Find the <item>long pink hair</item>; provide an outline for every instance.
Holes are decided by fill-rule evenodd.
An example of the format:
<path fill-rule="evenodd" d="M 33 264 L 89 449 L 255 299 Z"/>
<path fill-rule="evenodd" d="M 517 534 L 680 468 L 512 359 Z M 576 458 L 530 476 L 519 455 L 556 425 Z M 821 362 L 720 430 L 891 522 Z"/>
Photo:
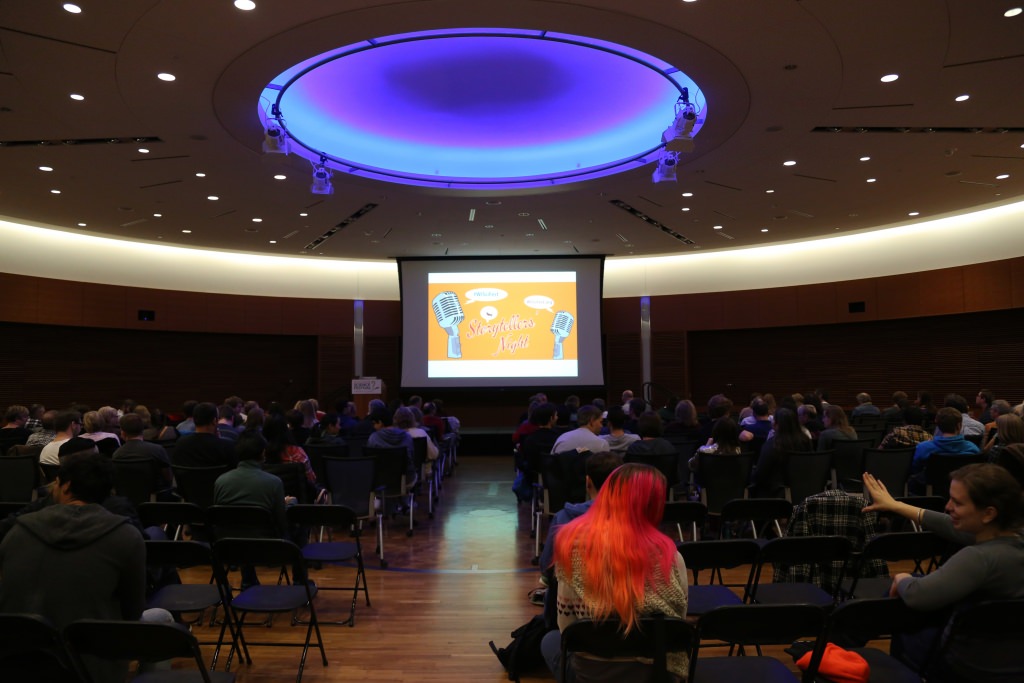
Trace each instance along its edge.
<path fill-rule="evenodd" d="M 657 529 L 664 512 L 667 482 L 663 474 L 652 466 L 636 463 L 626 463 L 613 471 L 603 485 L 588 512 L 560 528 L 555 539 L 554 561 L 571 581 L 573 573 L 572 557 L 577 554 L 582 561 L 583 581 L 593 618 L 599 621 L 616 614 L 622 622 L 627 632 L 636 624 L 647 586 L 653 584 L 656 573 L 666 581 L 674 569 L 676 547 L 672 540 Z"/>

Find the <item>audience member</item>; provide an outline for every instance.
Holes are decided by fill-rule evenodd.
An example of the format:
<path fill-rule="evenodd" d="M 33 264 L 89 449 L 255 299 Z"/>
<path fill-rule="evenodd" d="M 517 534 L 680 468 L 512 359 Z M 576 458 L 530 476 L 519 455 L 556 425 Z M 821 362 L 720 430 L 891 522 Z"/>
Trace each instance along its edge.
<path fill-rule="evenodd" d="M 661 420 L 657 413 L 652 411 L 646 411 L 639 417 L 637 426 L 639 439 L 628 444 L 626 451 L 627 455 L 656 456 L 674 456 L 678 459 L 678 452 L 673 444 L 662 437 L 663 433 L 663 428 Z"/>
<path fill-rule="evenodd" d="M 394 415 L 393 420 L 395 427 L 402 429 L 414 439 L 418 438 L 422 438 L 426 440 L 427 452 L 427 460 L 429 464 L 438 458 L 439 454 L 437 445 L 426 431 L 417 425 L 415 418 L 415 412 L 413 408 L 408 407 L 405 409 L 399 409 Z"/>
<path fill-rule="evenodd" d="M 408 487 L 414 485 L 417 479 L 414 463 L 414 446 L 411 435 L 403 429 L 393 425 L 393 416 L 385 409 L 373 412 L 371 416 L 375 431 L 369 437 L 366 445 L 370 448 L 391 448 L 402 447 L 406 448 L 408 456 L 406 482 Z M 412 421 L 411 412 L 408 408 L 399 408 L 399 411 L 405 411 L 402 416 L 403 421 Z"/>
<path fill-rule="evenodd" d="M 443 440 L 447 430 L 447 420 L 437 415 L 437 409 L 435 403 L 431 402 L 425 402 L 422 407 L 423 416 L 421 422 L 422 427 L 433 431 L 433 435 L 439 442 Z"/>
<path fill-rule="evenodd" d="M 46 412 L 45 405 L 34 403 L 29 406 L 28 410 L 29 416 L 24 425 L 26 429 L 33 433 L 40 431 L 42 428 L 42 415 Z"/>
<path fill-rule="evenodd" d="M 41 418 L 41 422 L 42 426 L 40 430 L 33 433 L 24 444 L 30 446 L 44 446 L 52 441 L 56 437 L 55 426 L 55 419 L 58 412 L 54 410 L 49 410 L 44 412 Z"/>
<path fill-rule="evenodd" d="M 839 405 L 829 405 L 825 410 L 823 422 L 824 429 L 818 437 L 818 451 L 831 450 L 833 441 L 840 440 L 854 440 L 858 438 L 855 430 L 849 423 L 844 410 Z"/>
<path fill-rule="evenodd" d="M 762 398 L 755 398 L 751 403 L 752 419 L 742 424 L 742 430 L 739 436 L 740 442 L 747 442 L 756 439 L 763 443 L 768 436 L 772 429 L 772 417 L 769 411 L 769 404 Z"/>
<path fill-rule="evenodd" d="M 246 413 L 246 419 L 241 433 L 249 432 L 262 433 L 262 429 L 265 421 L 265 413 L 260 407 L 256 406 L 249 409 Z"/>
<path fill-rule="evenodd" d="M 130 413 L 120 418 L 120 428 L 123 444 L 112 455 L 112 460 L 141 461 L 148 461 L 153 465 L 154 481 L 158 484 L 157 488 L 167 488 L 173 481 L 170 458 L 165 448 L 159 444 L 147 441 L 143 438 L 145 423 L 138 414 Z"/>
<path fill-rule="evenodd" d="M 999 399 L 992 402 L 990 409 L 991 420 L 985 424 L 985 437 L 982 450 L 987 452 L 994 444 L 994 440 L 997 432 L 996 420 L 1000 415 L 1013 414 L 1013 409 L 1007 401 Z"/>
<path fill-rule="evenodd" d="M 797 410 L 798 419 L 802 429 L 809 438 L 816 444 L 820 433 L 825 429 L 818 417 L 818 410 L 812 402 L 807 402 L 800 405 Z"/>
<path fill-rule="evenodd" d="M 654 612 L 685 619 L 687 606 L 687 577 L 685 565 L 672 540 L 659 531 L 665 504 L 667 484 L 664 475 L 652 466 L 628 462 L 614 470 L 599 491 L 590 510 L 561 527 L 555 541 L 554 564 L 557 581 L 557 618 L 559 630 L 550 632 L 543 638 L 542 651 L 550 668 L 559 681 L 561 674 L 561 631 L 580 618 L 600 620 L 610 617 L 618 618 L 626 632 L 636 628 L 638 618 Z M 643 680 L 649 671 L 648 665 L 638 664 L 635 659 L 626 661 L 598 660 L 582 655 L 574 655 L 570 666 L 579 680 Z M 669 653 L 668 668 L 672 674 L 685 678 L 689 661 L 684 653 Z"/>
<path fill-rule="evenodd" d="M 607 412 L 607 421 L 609 434 L 599 436 L 608 443 L 608 447 L 611 452 L 622 453 L 626 451 L 630 444 L 642 438 L 637 434 L 627 432 L 625 429 L 627 418 L 621 407 L 614 406 Z"/>
<path fill-rule="evenodd" d="M 701 429 L 696 408 L 692 401 L 683 399 L 677 402 L 675 407 L 673 420 L 665 425 L 663 431 L 664 436 L 677 437 L 681 439 L 699 440 Z"/>
<path fill-rule="evenodd" d="M 552 403 L 542 403 L 532 411 L 531 420 L 537 428 L 522 441 L 516 456 L 516 465 L 519 470 L 524 473 L 525 483 L 530 484 L 537 481 L 537 476 L 540 472 L 543 455 L 554 452 L 554 445 L 562 432 L 555 428 L 557 421 L 557 409 Z M 526 497 L 525 487 L 518 495 Z"/>
<path fill-rule="evenodd" d="M 995 462 L 1003 449 L 1011 445 L 1024 443 L 1024 420 L 1011 413 L 998 416 L 996 420 L 996 433 L 985 453 L 990 462 Z"/>
<path fill-rule="evenodd" d="M 218 409 L 218 417 L 216 425 L 216 432 L 219 438 L 234 442 L 238 440 L 239 432 L 235 426 L 234 422 L 236 414 L 232 406 L 223 403 Z"/>
<path fill-rule="evenodd" d="M 867 392 L 862 392 L 857 394 L 856 398 L 858 405 L 851 411 L 850 418 L 873 417 L 878 417 L 882 414 L 878 407 L 873 404 L 871 396 Z"/>
<path fill-rule="evenodd" d="M 785 493 L 785 472 L 788 453 L 795 452 L 808 452 L 813 450 L 814 444 L 810 436 L 800 424 L 797 415 L 792 410 L 781 408 L 776 412 L 774 430 L 762 447 L 752 475 L 753 497 L 783 497 Z M 801 407 L 814 407 L 806 405 Z"/>
<path fill-rule="evenodd" d="M 306 426 L 307 416 L 297 409 L 292 409 L 285 413 L 287 424 L 292 433 L 293 440 L 297 443 L 304 443 L 312 433 L 312 428 Z"/>
<path fill-rule="evenodd" d="M 179 438 L 179 434 L 175 427 L 168 424 L 166 415 L 161 409 L 157 408 L 152 411 L 150 415 L 150 425 L 148 429 L 144 430 L 143 436 L 146 441 L 167 442 L 175 441 Z"/>
<path fill-rule="evenodd" d="M 104 439 L 114 439 L 119 446 L 121 441 L 119 428 L 117 433 L 106 431 L 107 425 L 98 411 L 89 411 L 82 416 L 83 430 L 79 436 L 98 442 Z"/>
<path fill-rule="evenodd" d="M 39 463 L 43 465 L 60 465 L 59 454 L 61 445 L 65 442 L 79 434 L 83 426 L 80 414 L 74 411 L 60 411 L 54 418 L 55 438 L 41 450 Z"/>
<path fill-rule="evenodd" d="M 227 465 L 230 469 L 236 465 L 235 453 L 232 442 L 220 438 L 217 433 L 218 408 L 212 403 L 204 402 L 196 405 L 193 411 L 194 433 L 183 436 L 177 441 L 171 457 L 174 466 L 205 467 Z"/>
<path fill-rule="evenodd" d="M 701 421 L 701 432 L 697 441 L 706 442 L 711 436 L 712 430 L 716 421 L 731 414 L 733 403 L 729 398 L 722 394 L 716 394 L 709 399 L 707 405 L 707 419 Z"/>
<path fill-rule="evenodd" d="M 182 411 L 186 419 L 179 423 L 176 427 L 179 435 L 183 435 L 190 434 L 195 432 L 195 424 L 193 418 L 193 411 L 199 402 L 194 400 L 186 400 L 182 407 Z"/>
<path fill-rule="evenodd" d="M 982 424 L 986 424 L 996 419 L 991 413 L 991 409 L 994 397 L 992 391 L 987 389 L 981 389 L 976 396 L 975 406 L 980 409 L 979 420 Z"/>
<path fill-rule="evenodd" d="M 887 408 L 881 412 L 881 416 L 886 423 L 895 423 L 901 421 L 904 415 L 904 411 L 908 405 L 908 397 L 906 393 L 902 391 L 895 391 L 892 396 L 893 405 Z"/>
<path fill-rule="evenodd" d="M 25 426 L 29 418 L 29 410 L 21 405 L 12 405 L 7 408 L 4 415 L 4 423 L 0 431 L 0 456 L 6 455 L 11 446 L 24 445 L 33 432 Z"/>
<path fill-rule="evenodd" d="M 936 417 L 936 427 L 940 434 L 933 439 L 918 444 L 915 450 L 908 487 L 911 493 L 915 495 L 924 495 L 926 488 L 924 470 L 929 457 L 947 455 L 977 454 L 981 451 L 975 444 L 965 439 L 961 431 L 962 414 L 958 408 L 948 406 L 939 410 Z"/>
<path fill-rule="evenodd" d="M 265 461 L 274 464 L 285 462 L 291 462 L 303 465 L 307 487 L 308 500 L 313 501 L 323 487 L 318 485 L 317 478 L 313 470 L 307 453 L 294 442 L 292 433 L 284 417 L 280 415 L 273 415 L 265 420 L 262 433 L 266 442 L 265 449 Z"/>
<path fill-rule="evenodd" d="M 320 422 L 321 429 L 316 434 L 309 437 L 306 442 L 307 445 L 344 445 L 346 440 L 342 437 L 341 416 L 335 412 L 328 412 Z"/>
<path fill-rule="evenodd" d="M 954 408 L 960 412 L 962 421 L 960 429 L 960 433 L 966 437 L 984 437 L 985 431 L 984 424 L 969 415 L 966 399 L 959 395 L 955 394 L 950 394 L 945 397 L 944 406 Z M 936 427 L 936 436 L 938 436 L 939 431 L 938 424 Z"/>
<path fill-rule="evenodd" d="M 609 450 L 609 443 L 598 436 L 602 428 L 602 421 L 601 412 L 591 404 L 580 408 L 577 414 L 578 428 L 564 433 L 559 436 L 552 447 L 552 452 L 560 452 L 572 450 L 598 452 L 604 452 Z"/>

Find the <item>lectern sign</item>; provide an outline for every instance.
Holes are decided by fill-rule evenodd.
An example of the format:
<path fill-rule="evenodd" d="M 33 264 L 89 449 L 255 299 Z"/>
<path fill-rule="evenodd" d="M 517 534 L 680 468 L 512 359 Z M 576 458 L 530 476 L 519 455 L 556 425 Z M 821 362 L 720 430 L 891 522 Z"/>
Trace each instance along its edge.
<path fill-rule="evenodd" d="M 351 383 L 351 391 L 352 395 L 369 394 L 381 395 L 382 391 L 382 380 L 378 378 L 361 378 L 357 379 L 353 379 Z"/>

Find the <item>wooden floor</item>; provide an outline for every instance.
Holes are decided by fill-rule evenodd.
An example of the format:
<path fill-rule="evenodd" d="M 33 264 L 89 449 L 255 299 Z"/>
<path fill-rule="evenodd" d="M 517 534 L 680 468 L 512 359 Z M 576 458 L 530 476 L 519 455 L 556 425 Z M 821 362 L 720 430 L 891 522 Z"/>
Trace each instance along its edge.
<path fill-rule="evenodd" d="M 538 585 L 536 568 L 531 565 L 533 542 L 529 537 L 529 516 L 526 506 L 518 507 L 511 489 L 512 475 L 510 457 L 460 457 L 456 475 L 446 479 L 434 520 L 427 519 L 425 495 L 416 511 L 417 524 L 414 536 L 407 537 L 400 517 L 386 527 L 385 554 L 389 567 L 383 571 L 373 557 L 372 534 L 366 548 L 371 608 L 360 597 L 355 626 L 322 626 L 329 666 L 323 668 L 318 652 L 310 649 L 303 681 L 508 681 L 505 672 L 487 645 L 490 640 L 506 646 L 511 631 L 541 611 L 529 603 L 527 593 Z M 252 666 L 231 666 L 243 683 L 293 681 L 301 652 L 299 648 L 251 648 Z M 301 643 L 306 627 L 290 627 L 288 619 L 277 618 L 272 628 L 246 627 L 247 638 L 254 640 L 284 639 Z M 322 591 L 315 602 L 322 620 L 347 618 L 351 593 Z M 327 567 L 309 574 L 319 587 L 352 585 L 355 570 L 345 567 Z M 194 629 L 201 641 L 216 636 L 207 626 Z M 209 663 L 212 648 L 204 647 L 204 655 Z M 522 681 L 552 680 L 547 675 Z"/>

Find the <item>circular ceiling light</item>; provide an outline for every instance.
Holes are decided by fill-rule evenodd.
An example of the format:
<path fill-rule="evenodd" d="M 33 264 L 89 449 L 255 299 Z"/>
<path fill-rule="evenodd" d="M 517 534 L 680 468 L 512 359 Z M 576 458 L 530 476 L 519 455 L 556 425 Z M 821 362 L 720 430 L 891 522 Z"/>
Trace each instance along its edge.
<path fill-rule="evenodd" d="M 176 77 L 172 74 L 166 72 L 162 72 L 157 74 L 157 78 L 161 80 L 167 82 L 172 82 L 176 80 Z"/>
<path fill-rule="evenodd" d="M 888 74 L 881 77 L 881 82 L 885 83 L 889 83 L 898 80 L 899 76 L 898 74 Z"/>
<path fill-rule="evenodd" d="M 664 130 L 673 125 L 684 88 L 695 114 L 689 136 L 694 138 L 704 124 L 708 104 L 696 83 L 672 65 L 630 47 L 569 34 L 515 29 L 447 29 L 389 36 L 353 44 L 312 57 L 279 74 L 260 94 L 259 116 L 265 126 L 270 118 L 287 129 L 293 151 L 317 163 L 322 155 L 334 171 L 405 184 L 466 189 L 522 188 L 574 182 L 629 170 L 657 160 Z"/>

